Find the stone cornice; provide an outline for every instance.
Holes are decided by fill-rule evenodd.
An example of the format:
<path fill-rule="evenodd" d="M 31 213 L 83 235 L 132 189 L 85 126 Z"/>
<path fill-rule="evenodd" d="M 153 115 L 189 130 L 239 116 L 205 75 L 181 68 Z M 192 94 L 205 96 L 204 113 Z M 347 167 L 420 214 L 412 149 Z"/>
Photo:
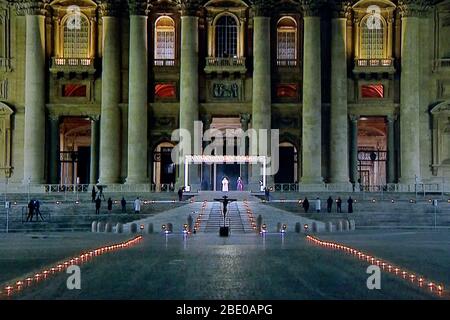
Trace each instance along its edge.
<path fill-rule="evenodd" d="M 111 16 L 116 17 L 120 15 L 121 13 L 121 1 L 119 0 L 101 0 L 99 5 L 101 14 L 103 16 Z"/>
<path fill-rule="evenodd" d="M 254 16 L 266 16 L 264 17 L 270 16 L 270 15 L 275 3 L 275 1 L 271 0 L 251 0 Z"/>
<path fill-rule="evenodd" d="M 320 11 L 322 8 L 324 4 L 324 0 L 301 0 L 300 3 L 303 13 L 303 15 L 307 17 L 310 16 L 310 17 L 315 16 L 320 16 Z"/>
<path fill-rule="evenodd" d="M 50 0 L 18 0 L 15 4 L 18 15 L 44 15 L 44 17 L 47 13 L 47 9 L 49 1 Z"/>
<path fill-rule="evenodd" d="M 197 16 L 198 11 L 200 8 L 202 1 L 200 0 L 177 0 L 181 8 L 181 15 L 184 16 Z"/>
<path fill-rule="evenodd" d="M 146 0 L 128 0 L 128 6 L 130 15 L 147 15 L 149 11 L 150 8 L 149 5 Z"/>
<path fill-rule="evenodd" d="M 433 1 L 429 0 L 399 0 L 398 6 L 400 10 L 400 13 L 402 17 L 419 17 L 426 13 L 429 8 L 433 5 Z"/>

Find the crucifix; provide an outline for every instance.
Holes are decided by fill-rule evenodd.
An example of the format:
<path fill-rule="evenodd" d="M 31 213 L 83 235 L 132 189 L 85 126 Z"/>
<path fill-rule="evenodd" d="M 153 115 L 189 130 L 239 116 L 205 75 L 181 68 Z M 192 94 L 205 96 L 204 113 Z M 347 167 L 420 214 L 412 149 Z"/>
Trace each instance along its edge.
<path fill-rule="evenodd" d="M 222 203 L 223 205 L 223 211 L 222 209 L 223 217 L 223 227 L 225 227 L 225 224 L 227 212 L 228 208 L 227 209 L 228 204 L 232 202 L 237 201 L 237 199 L 229 199 L 228 196 L 224 196 L 220 199 L 214 199 L 214 201 L 217 201 Z"/>

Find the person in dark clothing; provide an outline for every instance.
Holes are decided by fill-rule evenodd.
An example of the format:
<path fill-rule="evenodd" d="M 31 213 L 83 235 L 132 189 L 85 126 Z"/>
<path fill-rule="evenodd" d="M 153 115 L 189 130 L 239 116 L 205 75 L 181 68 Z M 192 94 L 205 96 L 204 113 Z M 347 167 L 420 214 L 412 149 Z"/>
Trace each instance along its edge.
<path fill-rule="evenodd" d="M 92 189 L 91 197 L 92 199 L 92 203 L 94 203 L 96 198 L 97 193 L 96 190 L 95 186 L 93 186 Z"/>
<path fill-rule="evenodd" d="M 122 213 L 126 213 L 126 201 L 124 197 L 122 197 L 121 202 Z"/>
<path fill-rule="evenodd" d="M 351 195 L 347 201 L 348 205 L 348 213 L 353 213 L 353 199 L 351 197 Z"/>
<path fill-rule="evenodd" d="M 327 200 L 327 212 L 330 213 L 331 213 L 333 202 L 333 200 L 331 196 L 329 196 L 329 198 Z"/>
<path fill-rule="evenodd" d="M 99 198 L 101 197 L 97 197 L 95 201 L 96 214 L 100 214 L 101 202 L 103 201 Z"/>
<path fill-rule="evenodd" d="M 31 221 L 32 221 L 34 214 L 34 200 L 30 200 L 30 202 L 28 204 L 28 215 L 26 219 L 26 222 Z"/>
<path fill-rule="evenodd" d="M 269 202 L 270 200 L 270 191 L 268 187 L 266 187 L 264 191 L 265 193 L 265 200 Z"/>
<path fill-rule="evenodd" d="M 179 188 L 178 193 L 179 202 L 180 201 L 184 200 L 183 199 L 183 188 Z"/>
<path fill-rule="evenodd" d="M 309 207 L 310 205 L 308 200 L 306 196 L 302 204 L 305 213 L 308 213 Z"/>
<path fill-rule="evenodd" d="M 338 196 L 337 203 L 337 211 L 338 213 L 342 213 L 342 199 L 339 197 Z"/>
<path fill-rule="evenodd" d="M 40 211 L 40 204 L 39 200 L 35 200 L 33 204 L 34 208 L 34 212 L 36 216 L 36 221 L 38 221 L 40 217 L 43 222 L 44 220 L 44 219 Z"/>
<path fill-rule="evenodd" d="M 111 213 L 112 209 L 113 202 L 111 198 L 109 198 L 107 202 L 107 205 L 108 213 Z"/>

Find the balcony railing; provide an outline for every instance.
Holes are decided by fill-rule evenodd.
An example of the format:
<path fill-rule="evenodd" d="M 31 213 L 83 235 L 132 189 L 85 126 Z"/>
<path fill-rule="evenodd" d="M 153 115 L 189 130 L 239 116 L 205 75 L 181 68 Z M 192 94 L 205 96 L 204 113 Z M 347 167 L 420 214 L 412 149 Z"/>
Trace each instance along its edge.
<path fill-rule="evenodd" d="M 280 67 L 291 67 L 289 68 L 297 67 L 298 65 L 298 61 L 295 59 L 278 59 L 277 62 L 277 66 Z"/>
<path fill-rule="evenodd" d="M 177 60 L 173 59 L 155 59 L 154 62 L 154 66 L 157 67 L 174 67 L 178 66 Z"/>
<path fill-rule="evenodd" d="M 442 68 L 450 68 L 450 58 L 446 58 L 444 59 L 439 59 L 435 60 L 434 67 L 434 71 L 436 71 Z"/>
<path fill-rule="evenodd" d="M 205 72 L 239 72 L 246 73 L 246 60 L 244 57 L 236 58 L 238 57 L 230 58 L 210 57 L 206 57 L 206 63 Z"/>
<path fill-rule="evenodd" d="M 392 67 L 393 65 L 393 59 L 356 59 L 356 66 L 361 67 Z"/>
<path fill-rule="evenodd" d="M 53 57 L 52 60 L 52 67 L 80 67 L 80 66 L 84 67 L 88 67 L 93 66 L 93 63 L 94 59 L 88 58 L 59 58 Z"/>

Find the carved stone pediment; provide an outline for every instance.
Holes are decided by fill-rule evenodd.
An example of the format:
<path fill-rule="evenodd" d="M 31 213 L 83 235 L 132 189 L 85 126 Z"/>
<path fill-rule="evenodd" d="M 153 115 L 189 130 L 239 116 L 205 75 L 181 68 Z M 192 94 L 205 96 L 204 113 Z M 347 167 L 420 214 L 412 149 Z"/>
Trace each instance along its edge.
<path fill-rule="evenodd" d="M 434 115 L 435 114 L 450 113 L 450 101 L 448 101 L 440 103 L 432 108 L 430 112 Z"/>

